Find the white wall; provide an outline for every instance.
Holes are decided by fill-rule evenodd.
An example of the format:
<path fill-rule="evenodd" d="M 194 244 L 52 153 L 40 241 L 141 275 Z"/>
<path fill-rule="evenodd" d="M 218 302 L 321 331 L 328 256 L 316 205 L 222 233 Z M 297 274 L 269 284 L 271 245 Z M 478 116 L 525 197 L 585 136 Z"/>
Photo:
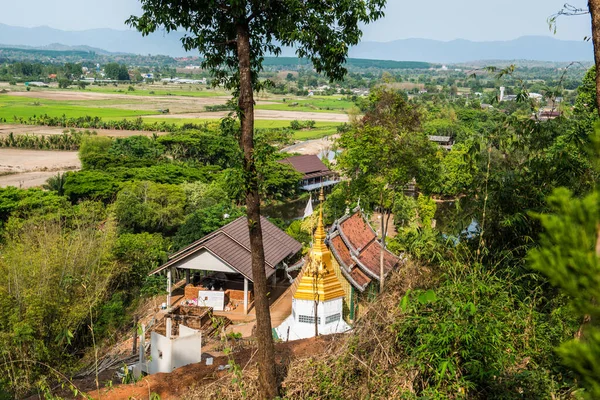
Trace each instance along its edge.
<path fill-rule="evenodd" d="M 149 374 L 153 374 L 161 372 L 169 373 L 172 372 L 171 361 L 172 357 L 171 340 L 167 339 L 166 337 L 155 332 L 151 332 L 151 360 L 148 367 Z"/>
<path fill-rule="evenodd" d="M 179 325 L 179 337 L 174 339 L 168 339 L 164 336 L 154 332 L 151 333 L 151 360 L 148 367 L 148 373 L 153 374 L 161 372 L 168 373 L 172 372 L 176 368 L 194 363 L 199 363 L 201 360 L 201 332 L 190 328 L 183 325 Z"/>
<path fill-rule="evenodd" d="M 201 356 L 202 352 L 201 345 L 201 333 L 196 331 L 196 332 L 189 335 L 177 338 L 172 341 L 172 369 L 174 369 L 187 365 L 201 362 Z M 181 324 L 180 326 L 180 333 L 181 331 Z"/>
<path fill-rule="evenodd" d="M 182 269 L 205 270 L 232 273 L 238 272 L 231 268 L 207 250 L 203 249 L 196 253 L 174 264 L 174 267 Z"/>
<path fill-rule="evenodd" d="M 225 304 L 225 292 L 216 290 L 200 290 L 198 293 L 198 306 L 212 307 L 216 311 L 223 311 Z"/>

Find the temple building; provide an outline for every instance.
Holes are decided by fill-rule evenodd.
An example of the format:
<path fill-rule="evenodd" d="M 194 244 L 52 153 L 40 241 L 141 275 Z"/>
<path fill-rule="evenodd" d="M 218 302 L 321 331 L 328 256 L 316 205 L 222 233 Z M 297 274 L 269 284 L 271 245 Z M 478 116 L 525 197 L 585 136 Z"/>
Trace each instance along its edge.
<path fill-rule="evenodd" d="M 344 316 L 348 321 L 352 322 L 362 313 L 365 303 L 379 292 L 381 252 L 382 246 L 375 232 L 359 209 L 355 209 L 353 214 L 349 213 L 343 217 L 335 221 L 330 229 L 327 243 L 333 255 L 332 263 L 334 271 L 338 277 L 345 293 L 344 300 Z M 384 275 L 386 276 L 400 265 L 403 260 L 384 248 L 383 253 Z"/>
<path fill-rule="evenodd" d="M 283 340 L 293 340 L 302 339 L 324 334 L 341 333 L 351 329 L 343 317 L 344 298 L 346 294 L 338 277 L 334 270 L 332 255 L 325 242 L 327 236 L 323 223 L 322 204 L 314 237 L 314 242 L 303 269 L 296 279 L 292 302 L 292 313 L 275 331 L 277 337 Z M 321 191 L 321 202 L 324 196 Z"/>

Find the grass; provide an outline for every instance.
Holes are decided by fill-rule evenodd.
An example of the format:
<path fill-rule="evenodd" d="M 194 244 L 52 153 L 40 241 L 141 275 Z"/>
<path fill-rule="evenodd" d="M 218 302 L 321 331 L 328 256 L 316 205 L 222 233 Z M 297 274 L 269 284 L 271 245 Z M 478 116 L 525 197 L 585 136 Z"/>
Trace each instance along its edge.
<path fill-rule="evenodd" d="M 135 117 L 143 115 L 157 114 L 157 111 L 124 109 L 104 107 L 93 107 L 75 104 L 85 104 L 85 102 L 64 101 L 12 96 L 0 96 L 0 118 L 6 119 L 7 122 L 12 122 L 14 116 L 25 118 L 46 114 L 50 116 L 57 117 L 64 115 L 71 117 L 79 117 L 88 115 L 100 117 L 104 119 L 118 119 L 128 117 Z"/>
<path fill-rule="evenodd" d="M 336 96 L 323 96 L 321 97 L 299 98 L 285 98 L 285 102 L 281 102 L 277 104 L 271 104 L 257 105 L 256 108 L 266 110 L 289 111 L 315 112 L 334 113 L 344 113 L 356 105 L 353 102 Z"/>

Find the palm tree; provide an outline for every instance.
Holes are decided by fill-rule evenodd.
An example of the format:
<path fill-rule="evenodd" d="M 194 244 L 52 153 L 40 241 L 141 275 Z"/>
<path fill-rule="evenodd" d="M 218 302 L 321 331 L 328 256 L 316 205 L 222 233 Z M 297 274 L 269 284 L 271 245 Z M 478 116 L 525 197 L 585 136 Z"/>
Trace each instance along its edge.
<path fill-rule="evenodd" d="M 44 189 L 53 191 L 57 192 L 57 194 L 61 196 L 64 195 L 65 175 L 66 174 L 58 172 L 55 176 L 49 178 L 43 186 Z"/>

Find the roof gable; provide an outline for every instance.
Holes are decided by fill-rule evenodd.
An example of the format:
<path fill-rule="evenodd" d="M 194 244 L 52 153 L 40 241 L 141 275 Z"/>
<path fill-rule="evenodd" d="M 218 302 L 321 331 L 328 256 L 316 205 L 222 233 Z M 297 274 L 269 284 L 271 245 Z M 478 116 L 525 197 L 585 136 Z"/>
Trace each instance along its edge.
<path fill-rule="evenodd" d="M 253 282 L 249 234 L 246 217 L 240 217 L 223 227 L 200 239 L 169 257 L 169 261 L 149 274 L 154 274 L 170 267 L 174 266 L 182 260 L 203 249 L 207 250 Z M 293 255 L 301 250 L 303 246 L 261 215 L 261 226 L 263 234 L 263 242 L 265 253 L 265 270 L 268 277 L 274 273 L 276 265 L 289 256 Z"/>

